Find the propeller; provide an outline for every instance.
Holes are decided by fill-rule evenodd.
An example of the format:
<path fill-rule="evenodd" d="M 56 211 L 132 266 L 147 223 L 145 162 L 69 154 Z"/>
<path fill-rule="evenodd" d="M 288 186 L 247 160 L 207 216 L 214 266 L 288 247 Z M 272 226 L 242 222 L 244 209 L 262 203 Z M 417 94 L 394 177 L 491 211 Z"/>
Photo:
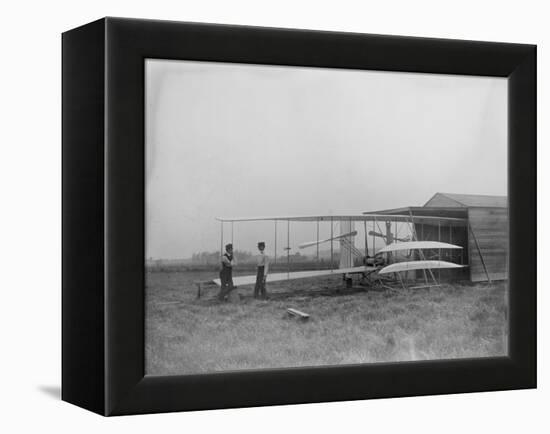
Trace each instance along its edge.
<path fill-rule="evenodd" d="M 299 247 L 301 249 L 314 246 L 320 244 L 332 241 L 347 239 L 348 237 L 352 237 L 357 235 L 357 231 L 353 231 L 347 233 L 332 237 L 332 238 L 325 239 L 316 241 L 308 242 L 300 244 Z"/>
<path fill-rule="evenodd" d="M 387 241 L 389 237 L 386 235 L 382 234 L 378 232 L 373 231 L 369 231 L 368 233 L 369 235 L 379 237 L 385 240 L 386 244 L 392 244 Z M 410 237 L 403 238 L 399 238 L 392 235 L 392 237 L 391 235 L 392 240 L 396 240 L 402 242 L 406 242 L 410 241 Z"/>

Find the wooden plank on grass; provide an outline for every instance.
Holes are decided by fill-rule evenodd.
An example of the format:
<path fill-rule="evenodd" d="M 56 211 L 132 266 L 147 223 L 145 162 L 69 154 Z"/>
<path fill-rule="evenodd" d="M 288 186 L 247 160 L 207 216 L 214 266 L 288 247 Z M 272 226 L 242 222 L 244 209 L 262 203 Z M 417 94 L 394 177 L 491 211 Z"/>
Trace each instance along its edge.
<path fill-rule="evenodd" d="M 295 317 L 305 320 L 309 319 L 310 315 L 301 311 L 292 308 L 288 308 L 287 311 L 288 314 Z"/>

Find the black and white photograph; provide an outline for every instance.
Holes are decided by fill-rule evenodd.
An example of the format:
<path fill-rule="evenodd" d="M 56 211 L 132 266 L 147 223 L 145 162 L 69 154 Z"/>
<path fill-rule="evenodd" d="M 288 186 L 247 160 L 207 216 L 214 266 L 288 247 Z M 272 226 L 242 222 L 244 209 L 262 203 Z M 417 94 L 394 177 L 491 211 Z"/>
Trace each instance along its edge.
<path fill-rule="evenodd" d="M 545 432 L 550 394 L 548 289 L 550 169 L 549 123 L 550 27 L 543 1 L 487 2 L 464 0 L 456 7 L 436 0 L 377 2 L 360 1 L 232 0 L 48 2 L 31 1 L 3 3 L 2 134 L 2 333 L 3 410 L 0 433 L 169 434 L 175 431 L 204 434 L 333 434 L 356 426 L 367 433 L 446 434 L 485 433 L 509 434 Z"/>
<path fill-rule="evenodd" d="M 145 68 L 145 364 L 146 375 L 180 375 L 267 369 L 493 357 L 508 355 L 508 271 L 509 241 L 507 187 L 508 93 L 507 78 L 176 60 L 146 59 Z"/>

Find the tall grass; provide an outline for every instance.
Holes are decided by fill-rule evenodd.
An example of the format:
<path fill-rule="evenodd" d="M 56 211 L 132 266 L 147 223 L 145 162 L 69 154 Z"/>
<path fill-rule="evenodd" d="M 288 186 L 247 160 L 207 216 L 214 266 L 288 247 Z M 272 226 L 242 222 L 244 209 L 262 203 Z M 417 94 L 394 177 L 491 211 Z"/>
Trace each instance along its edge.
<path fill-rule="evenodd" d="M 253 300 L 250 288 L 239 288 L 229 304 L 214 301 L 213 294 L 197 301 L 193 281 L 204 278 L 204 273 L 151 273 L 147 275 L 146 322 L 146 370 L 148 374 L 180 374 L 235 370 L 383 362 L 498 356 L 507 354 L 506 285 L 447 285 L 430 289 L 378 291 L 355 287 L 350 290 L 342 290 L 340 278 L 330 277 L 268 285 L 273 299 L 265 301 Z M 310 320 L 304 323 L 286 316 L 285 310 L 291 307 L 310 313 Z"/>

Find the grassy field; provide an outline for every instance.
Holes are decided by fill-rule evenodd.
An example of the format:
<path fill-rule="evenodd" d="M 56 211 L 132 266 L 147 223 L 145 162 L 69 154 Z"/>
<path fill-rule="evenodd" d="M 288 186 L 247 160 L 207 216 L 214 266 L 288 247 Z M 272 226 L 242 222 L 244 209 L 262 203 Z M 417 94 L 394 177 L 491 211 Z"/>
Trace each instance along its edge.
<path fill-rule="evenodd" d="M 194 281 L 213 277 L 213 272 L 149 272 L 147 276 L 146 305 L 146 373 L 152 375 L 185 374 L 232 370 L 436 359 L 499 356 L 507 354 L 506 284 L 452 285 L 423 289 L 374 290 L 357 285 L 350 289 L 342 289 L 341 280 L 336 276 L 269 284 L 270 300 L 264 301 L 251 298 L 252 287 L 240 288 L 232 294 L 230 303 L 220 303 L 215 300 L 217 288 L 210 289 L 201 299 L 197 299 Z M 311 314 L 310 321 L 304 322 L 285 316 L 285 311 L 289 306 Z"/>

